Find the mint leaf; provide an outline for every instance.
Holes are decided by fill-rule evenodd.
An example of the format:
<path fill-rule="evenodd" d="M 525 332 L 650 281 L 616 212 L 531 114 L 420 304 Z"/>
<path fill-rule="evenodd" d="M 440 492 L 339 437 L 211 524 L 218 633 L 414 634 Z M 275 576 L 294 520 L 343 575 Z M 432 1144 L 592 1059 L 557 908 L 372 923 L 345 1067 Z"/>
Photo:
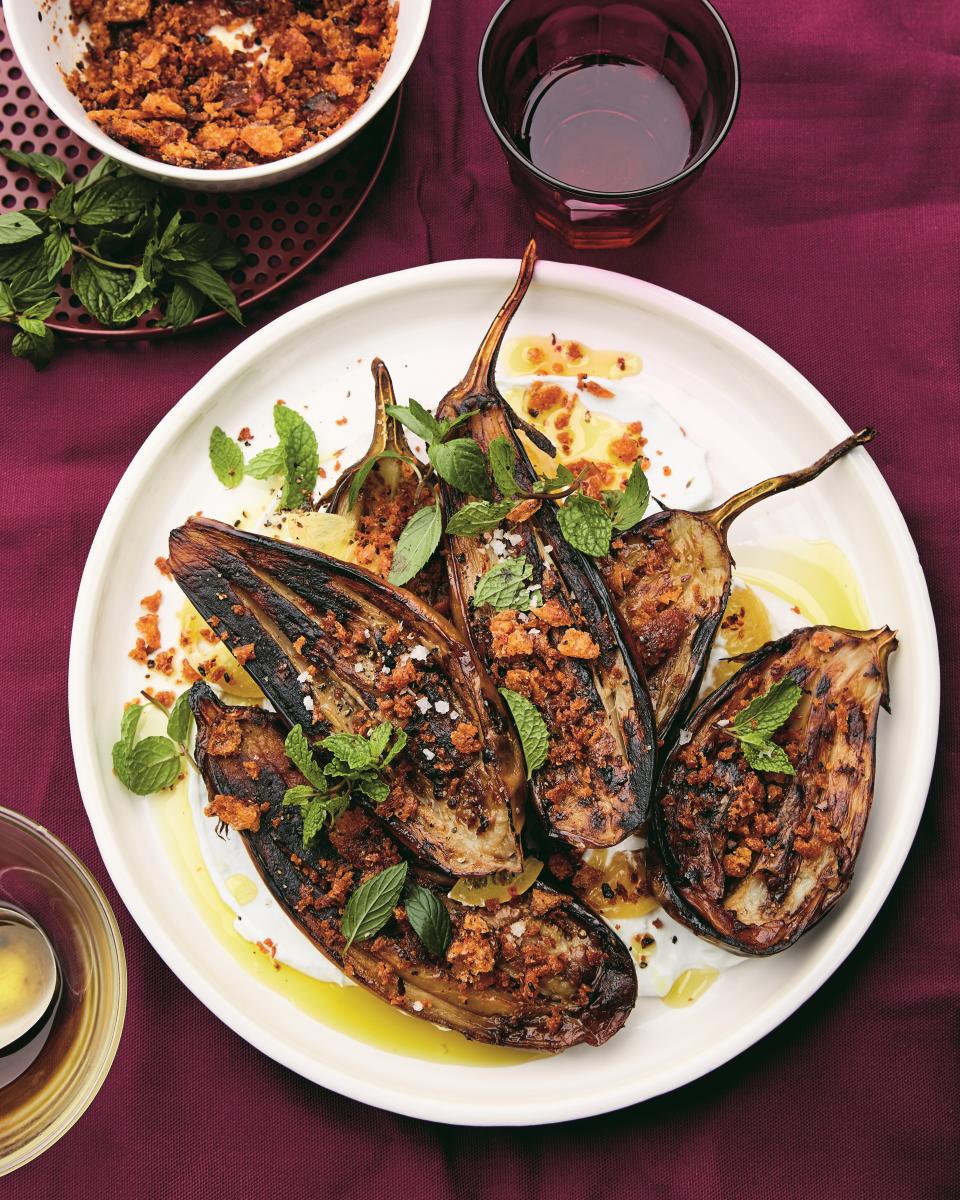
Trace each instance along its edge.
<path fill-rule="evenodd" d="M 492 498 L 486 470 L 486 459 L 479 445 L 472 438 L 461 438 L 443 442 L 435 442 L 429 446 L 428 456 L 440 478 L 465 494 L 488 500 Z"/>
<path fill-rule="evenodd" d="M 477 608 L 487 605 L 498 611 L 510 609 L 526 612 L 532 608 L 532 598 L 528 583 L 533 577 L 533 567 L 525 557 L 516 557 L 500 562 L 481 576 L 476 585 L 472 599 L 473 606 Z"/>
<path fill-rule="evenodd" d="M 138 217 L 142 211 L 159 193 L 159 185 L 145 177 L 133 174 L 118 176 L 103 176 L 74 194 L 74 214 L 76 222 L 91 226 L 107 225 L 115 222 L 126 223 Z"/>
<path fill-rule="evenodd" d="M 285 405 L 274 405 L 274 422 L 284 455 L 285 480 L 279 503 L 281 510 L 302 507 L 309 502 L 316 484 L 319 467 L 319 460 L 316 436 L 312 428 L 299 413 Z"/>
<path fill-rule="evenodd" d="M 182 328 L 192 323 L 202 312 L 204 305 L 204 296 L 192 285 L 182 280 L 176 280 L 164 311 L 164 324 L 176 329 Z"/>
<path fill-rule="evenodd" d="M 499 502 L 480 501 L 470 502 L 462 506 L 449 520 L 446 527 L 446 533 L 463 536 L 474 536 L 497 527 L 515 505 L 513 499 Z"/>
<path fill-rule="evenodd" d="M 344 912 L 340 930 L 346 939 L 345 951 L 356 940 L 367 940 L 380 931 L 390 919 L 403 891 L 408 869 L 406 862 L 401 862 L 384 870 L 364 883 L 351 895 Z"/>
<path fill-rule="evenodd" d="M 253 456 L 246 465 L 245 470 L 246 474 L 258 480 L 267 480 L 273 477 L 284 473 L 285 465 L 285 457 L 282 445 L 267 448 Z"/>
<path fill-rule="evenodd" d="M 209 263 L 194 261 L 174 262 L 165 260 L 168 272 L 178 280 L 188 283 L 226 312 L 239 324 L 243 325 L 243 319 L 234 292 L 224 278 Z"/>
<path fill-rule="evenodd" d="M 170 710 L 167 722 L 167 734 L 175 743 L 186 746 L 189 737 L 193 721 L 193 715 L 189 702 L 189 691 L 181 693 Z"/>
<path fill-rule="evenodd" d="M 68 235 L 60 230 L 54 229 L 45 236 L 42 246 L 42 270 L 46 279 L 51 282 L 55 281 L 73 252 L 72 244 Z"/>
<path fill-rule="evenodd" d="M 109 327 L 125 323 L 132 318 L 123 316 L 121 307 L 134 282 L 133 271 L 117 270 L 104 267 L 85 258 L 77 257 L 71 275 L 71 287 L 83 305 L 100 324 Z"/>
<path fill-rule="evenodd" d="M 22 315 L 25 318 L 32 318 L 44 321 L 51 315 L 56 308 L 59 302 L 59 298 L 57 294 L 51 294 L 43 299 L 32 304 L 28 307 Z"/>
<path fill-rule="evenodd" d="M 649 503 L 650 491 L 648 482 L 638 460 L 633 466 L 625 488 L 622 493 L 615 493 L 618 498 L 613 518 L 614 529 L 624 532 L 630 530 L 642 520 Z"/>
<path fill-rule="evenodd" d="M 772 742 L 764 742 L 756 744 L 751 740 L 743 739 L 740 743 L 741 748 L 751 768 L 757 771 L 795 775 L 795 769 L 788 756 L 782 747 Z"/>
<path fill-rule="evenodd" d="M 324 738 L 321 743 L 322 748 L 332 754 L 334 758 L 340 760 L 352 771 L 358 771 L 370 765 L 372 759 L 370 743 L 362 735 L 346 733 L 335 733 Z"/>
<path fill-rule="evenodd" d="M 509 708 L 519 735 L 527 769 L 527 779 L 531 778 L 532 774 L 547 762 L 550 741 L 548 729 L 539 710 L 532 702 L 519 693 L 507 688 L 499 688 L 500 693 Z"/>
<path fill-rule="evenodd" d="M 556 474 L 553 478 L 543 477 L 539 478 L 534 485 L 533 491 L 537 493 L 548 493 L 569 487 L 575 480 L 575 475 L 563 464 L 558 464 Z"/>
<path fill-rule="evenodd" d="M 315 760 L 313 753 L 300 724 L 291 729 L 285 738 L 285 752 L 288 758 L 314 787 L 318 791 L 323 792 L 327 791 L 327 781 L 322 770 Z"/>
<path fill-rule="evenodd" d="M 366 773 L 356 781 L 355 785 L 360 792 L 373 802 L 377 804 L 383 803 L 389 796 L 390 788 L 387 782 L 370 773 Z"/>
<path fill-rule="evenodd" d="M 490 467 L 494 482 L 503 497 L 508 499 L 517 495 L 518 489 L 514 475 L 514 471 L 516 464 L 516 451 L 512 442 L 503 436 L 499 436 L 491 441 L 488 453 Z"/>
<path fill-rule="evenodd" d="M 380 760 L 389 745 L 394 728 L 391 722 L 382 722 L 369 732 L 367 739 L 370 757 L 376 761 Z"/>
<path fill-rule="evenodd" d="M 227 488 L 233 489 L 242 481 L 244 473 L 243 453 L 238 443 L 228 436 L 221 427 L 215 426 L 211 433 L 209 441 L 209 456 L 211 465 L 219 481 Z"/>
<path fill-rule="evenodd" d="M 54 339 L 52 331 L 39 319 L 23 316 L 18 319 L 19 329 L 12 342 L 12 352 L 14 356 L 26 359 L 39 369 L 47 365 L 52 358 L 54 351 Z"/>
<path fill-rule="evenodd" d="M 443 429 L 432 414 L 415 400 L 411 399 L 408 406 L 389 404 L 385 406 L 385 412 L 428 443 L 438 440 L 443 433 Z"/>
<path fill-rule="evenodd" d="M 349 805 L 349 797 L 345 795 L 314 795 L 303 808 L 303 827 L 302 836 L 304 849 L 308 849 L 325 824 L 331 828 Z"/>
<path fill-rule="evenodd" d="M 755 735 L 767 740 L 787 721 L 800 701 L 802 690 L 793 678 L 787 676 L 771 686 L 765 694 L 756 697 L 736 714 L 730 731 L 739 737 Z"/>
<path fill-rule="evenodd" d="M 282 803 L 286 806 L 294 806 L 303 807 L 318 794 L 315 788 L 309 784 L 303 784 L 289 788 L 285 791 Z"/>
<path fill-rule="evenodd" d="M 40 153 L 27 153 L 15 150 L 8 146 L 0 147 L 0 151 L 6 160 L 28 168 L 39 178 L 53 183 L 59 186 L 64 183 L 66 169 L 66 165 L 62 160 Z"/>
<path fill-rule="evenodd" d="M 12 245 L 27 241 L 39 236 L 42 232 L 41 228 L 28 216 L 24 213 L 2 213 L 0 217 L 0 246 Z"/>
<path fill-rule="evenodd" d="M 124 710 L 121 720 L 121 728 L 120 743 L 128 752 L 133 746 L 140 721 L 145 710 L 141 704 L 133 704 Z"/>
<path fill-rule="evenodd" d="M 137 795 L 148 795 L 168 787 L 177 781 L 181 768 L 180 750 L 168 737 L 150 736 L 136 743 L 127 756 L 126 767 L 129 777 L 128 787 Z"/>
<path fill-rule="evenodd" d="M 447 908 L 434 892 L 416 884 L 412 884 L 407 887 L 403 901 L 407 917 L 411 926 L 429 953 L 438 958 L 444 954 L 450 942 L 452 934 L 451 920 Z"/>
<path fill-rule="evenodd" d="M 74 202 L 77 188 L 74 184 L 68 184 L 53 196 L 49 204 L 47 212 L 54 219 L 65 224 L 73 224 L 75 218 L 74 207 Z"/>
<path fill-rule="evenodd" d="M 4 282 L 0 282 L 0 319 L 6 318 L 14 314 L 16 310 L 13 298 L 13 295 L 8 283 Z"/>
<path fill-rule="evenodd" d="M 574 548 L 592 557 L 601 557 L 609 552 L 613 526 L 610 516 L 604 507 L 597 501 L 580 492 L 575 492 L 565 503 L 558 507 L 556 515 L 563 537 Z"/>
<path fill-rule="evenodd" d="M 442 532 L 442 519 L 439 503 L 416 511 L 406 524 L 398 540 L 388 581 L 396 586 L 401 586 L 409 581 L 425 566 L 438 546 Z"/>

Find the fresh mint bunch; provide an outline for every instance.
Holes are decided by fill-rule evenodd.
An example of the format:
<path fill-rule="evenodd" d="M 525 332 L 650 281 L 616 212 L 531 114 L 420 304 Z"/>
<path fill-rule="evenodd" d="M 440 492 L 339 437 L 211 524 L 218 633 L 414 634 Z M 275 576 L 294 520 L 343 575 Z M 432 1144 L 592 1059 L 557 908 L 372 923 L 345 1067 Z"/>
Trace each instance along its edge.
<path fill-rule="evenodd" d="M 68 272 L 71 289 L 84 308 L 104 327 L 120 329 L 156 307 L 164 324 L 176 329 L 189 325 L 212 303 L 242 324 L 240 309 L 225 276 L 242 262 L 243 255 L 216 226 L 184 223 L 172 194 L 153 181 L 136 174 L 109 158 L 102 158 L 82 180 L 67 182 L 67 164 L 55 157 L 0 148 L 7 161 L 26 167 L 55 188 L 46 207 L 0 214 L 0 321 L 16 326 L 12 352 L 41 368 L 51 360 L 55 346 L 52 329 L 45 323 L 58 305 L 57 283 Z"/>

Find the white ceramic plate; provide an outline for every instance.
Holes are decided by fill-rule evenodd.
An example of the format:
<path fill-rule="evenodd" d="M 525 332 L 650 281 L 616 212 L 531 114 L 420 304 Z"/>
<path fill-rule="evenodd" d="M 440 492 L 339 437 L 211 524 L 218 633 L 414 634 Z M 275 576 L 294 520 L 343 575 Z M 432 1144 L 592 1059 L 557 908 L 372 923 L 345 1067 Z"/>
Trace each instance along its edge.
<path fill-rule="evenodd" d="M 138 598 L 157 586 L 154 557 L 165 552 L 167 531 L 195 510 L 232 513 L 236 497 L 215 483 L 206 458 L 210 427 L 267 429 L 272 403 L 281 398 L 306 412 L 318 430 L 322 454 L 349 443 L 344 461 L 366 444 L 371 406 L 370 358 L 380 354 L 392 369 L 399 396 L 431 405 L 458 378 L 515 276 L 516 262 L 481 260 L 437 264 L 358 283 L 297 308 L 243 342 L 182 399 L 150 435 L 115 491 L 92 547 L 78 597 L 70 662 L 70 707 L 74 754 L 83 797 L 104 860 L 123 899 L 149 940 L 184 983 L 229 1026 L 271 1057 L 320 1084 L 378 1107 L 447 1123 L 526 1125 L 566 1120 L 624 1107 L 684 1084 L 729 1060 L 780 1023 L 822 984 L 859 940 L 888 894 L 911 844 L 927 792 L 937 733 L 939 680 L 935 630 L 922 571 L 899 509 L 867 452 L 858 451 L 813 485 L 759 505 L 734 526 L 732 545 L 788 537 L 831 539 L 846 552 L 857 572 L 873 624 L 887 623 L 901 632 L 892 667 L 893 718 L 881 714 L 877 793 L 853 885 L 834 913 L 797 946 L 771 960 L 751 961 L 725 974 L 696 1005 L 681 1012 L 645 999 L 612 1042 L 499 1069 L 409 1060 L 326 1028 L 247 975 L 196 915 L 159 842 L 149 836 L 151 800 L 132 797 L 111 774 L 110 754 L 122 705 L 142 679 L 126 660 Z M 708 453 L 719 497 L 769 474 L 805 465 L 850 431 L 825 399 L 782 359 L 735 325 L 684 298 L 636 280 L 584 267 L 542 263 L 512 332 L 553 332 L 595 345 L 640 352 L 645 362 L 640 385 L 663 403 Z M 334 424 L 346 412 L 349 426 Z"/>
<path fill-rule="evenodd" d="M 236 192 L 271 186 L 309 171 L 349 142 L 385 106 L 402 82 L 414 61 L 427 25 L 432 0 L 399 0 L 395 47 L 367 101 L 342 126 L 324 140 L 294 155 L 244 168 L 211 170 L 176 166 L 151 159 L 112 139 L 93 122 L 63 79 L 85 55 L 89 29 L 85 24 L 73 25 L 69 0 L 4 0 L 4 14 L 16 54 L 30 82 L 49 108 L 77 135 L 102 153 L 155 180 L 190 190 Z"/>

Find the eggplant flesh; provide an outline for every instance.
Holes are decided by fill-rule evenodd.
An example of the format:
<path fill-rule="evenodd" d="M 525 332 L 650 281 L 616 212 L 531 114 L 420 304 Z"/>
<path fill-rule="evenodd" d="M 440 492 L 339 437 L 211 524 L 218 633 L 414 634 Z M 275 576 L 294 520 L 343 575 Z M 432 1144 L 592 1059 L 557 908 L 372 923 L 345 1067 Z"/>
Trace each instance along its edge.
<path fill-rule="evenodd" d="M 500 561 L 489 534 L 478 537 L 447 536 L 452 618 L 496 683 L 524 695 L 540 709 L 550 733 L 549 761 L 531 777 L 532 798 L 548 833 L 573 845 L 602 847 L 619 843 L 647 817 L 653 781 L 655 742 L 652 710 L 646 688 L 624 642 L 608 594 L 592 561 L 566 544 L 550 503 L 544 503 L 529 518 L 515 524 L 509 557 L 524 558 L 531 568 L 530 586 L 538 586 L 543 602 L 528 614 L 474 606 L 472 600 L 480 576 Z M 500 395 L 495 384 L 496 359 L 505 331 L 532 278 L 536 246 L 529 244 L 516 286 L 493 322 L 464 379 L 442 399 L 437 416 L 442 419 L 473 412 L 465 428 L 486 453 L 495 437 L 507 437 L 516 450 L 516 482 L 529 492 L 537 478 L 516 432 L 518 425 L 542 445 L 542 435 L 521 423 Z M 447 520 L 467 499 L 444 482 L 439 489 Z"/>
<path fill-rule="evenodd" d="M 196 757 L 208 791 L 212 815 L 233 814 L 256 868 L 286 914 L 308 936 L 321 953 L 359 984 L 410 1014 L 457 1030 L 473 1040 L 554 1053 L 581 1042 L 599 1045 L 621 1029 L 636 999 L 636 975 L 627 949 L 610 929 L 579 903 L 539 883 L 523 895 L 493 908 L 467 908 L 449 899 L 450 880 L 411 863 L 408 877 L 437 896 L 450 914 L 453 935 L 442 957 L 429 955 L 399 907 L 379 935 L 346 948 L 341 926 L 344 907 L 355 886 L 402 859 L 397 845 L 380 823 L 362 810 L 349 809 L 331 830 L 322 830 L 308 851 L 303 849 L 300 809 L 282 804 L 284 791 L 305 781 L 284 754 L 284 726 L 277 717 L 260 709 L 222 706 L 207 684 L 195 684 L 189 700 L 197 721 Z"/>
<path fill-rule="evenodd" d="M 711 511 L 667 510 L 655 513 L 630 532 L 614 540 L 609 556 L 600 561 L 600 570 L 612 596 L 616 610 L 646 678 L 661 744 L 670 741 L 672 732 L 694 702 L 730 595 L 733 561 L 726 538 L 732 521 L 758 501 L 810 482 L 855 447 L 873 440 L 876 431 L 867 428 L 835 446 L 808 468 L 766 480 L 738 494 Z"/>
<path fill-rule="evenodd" d="M 170 565 L 179 586 L 252 675 L 288 726 L 301 725 L 312 744 L 333 732 L 365 733 L 384 720 L 407 732 L 408 746 L 388 769 L 389 797 L 375 809 L 390 830 L 418 855 L 454 875 L 485 875 L 497 870 L 520 871 L 523 862 L 519 841 L 525 789 L 522 755 L 507 724 L 488 712 L 483 696 L 492 689 L 449 624 L 411 593 L 390 586 L 369 572 L 314 551 L 245 532 L 211 520 L 193 519 L 170 534 Z"/>
<path fill-rule="evenodd" d="M 356 522 L 354 561 L 384 578 L 388 576 L 400 533 L 417 508 L 432 501 L 432 490 L 421 486 L 421 476 L 412 464 L 416 460 L 402 425 L 387 412 L 387 406 L 397 403 L 390 373 L 381 359 L 375 357 L 371 364 L 375 387 L 374 431 L 367 451 L 356 463 L 346 469 L 332 488 L 321 498 L 320 506 L 329 512 L 342 516 L 352 516 Z M 408 585 L 409 589 L 443 614 L 448 609 L 445 566 L 440 555 L 436 556 Z M 351 508 L 350 491 L 356 476 L 372 459 L 375 463 L 363 482 Z"/>
<path fill-rule="evenodd" d="M 875 770 L 875 744 L 879 707 L 888 705 L 887 661 L 898 642 L 888 627 L 864 632 L 821 626 L 796 631 L 746 657 L 745 665 L 695 711 L 683 738 L 663 766 L 652 825 L 660 863 L 653 886 L 669 911 L 696 932 L 744 955 L 766 955 L 785 949 L 827 913 L 849 887 L 873 797 Z M 727 729 L 740 710 L 785 677 L 793 679 L 803 691 L 799 703 L 774 740 L 786 749 L 796 775 L 754 772 Z"/>

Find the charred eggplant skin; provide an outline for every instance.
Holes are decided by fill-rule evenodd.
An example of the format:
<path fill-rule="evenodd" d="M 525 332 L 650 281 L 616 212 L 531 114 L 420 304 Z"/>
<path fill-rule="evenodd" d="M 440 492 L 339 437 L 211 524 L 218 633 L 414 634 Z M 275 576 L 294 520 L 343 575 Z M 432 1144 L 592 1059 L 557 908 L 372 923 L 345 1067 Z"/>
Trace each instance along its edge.
<path fill-rule="evenodd" d="M 447 898 L 451 879 L 417 865 L 409 866 L 411 879 L 434 892 L 450 913 L 454 936 L 444 958 L 431 958 L 404 918 L 393 918 L 378 936 L 346 948 L 340 925 L 347 894 L 368 875 L 401 860 L 401 851 L 376 819 L 351 809 L 331 832 L 323 831 L 310 851 L 303 851 L 300 810 L 282 803 L 285 790 L 304 781 L 284 755 L 284 727 L 277 717 L 260 709 L 223 706 L 206 684 L 194 684 L 189 700 L 197 722 L 196 756 L 211 802 L 224 799 L 249 805 L 260 818 L 241 835 L 262 878 L 288 917 L 308 936 L 321 953 L 361 985 L 410 1014 L 455 1029 L 477 1041 L 553 1053 L 579 1043 L 602 1044 L 621 1028 L 636 1000 L 636 976 L 628 951 L 612 931 L 579 903 L 541 884 L 495 911 L 466 909 Z M 555 977 L 517 972 L 507 955 L 536 968 L 558 948 L 570 951 L 564 974 Z M 469 982 L 461 969 L 473 953 L 494 958 L 492 969 Z M 514 936 L 519 924 L 542 930 Z M 484 1002 L 471 1007 L 474 991 Z"/>
<path fill-rule="evenodd" d="M 532 776 L 532 797 L 548 834 L 575 846 L 610 846 L 620 841 L 647 819 L 654 778 L 656 743 L 653 714 L 645 683 L 619 625 L 606 588 L 593 561 L 567 544 L 549 502 L 516 527 L 518 556 L 525 557 L 546 602 L 560 604 L 568 616 L 566 628 L 590 634 L 598 654 L 590 661 L 551 652 L 562 639 L 563 622 L 534 630 L 543 635 L 532 658 L 524 662 L 525 652 L 506 654 L 503 637 L 498 650 L 491 613 L 474 609 L 471 597 L 487 551 L 476 539 L 447 534 L 446 551 L 453 621 L 498 685 L 518 690 L 537 704 L 539 691 L 558 711 L 543 711 L 552 735 L 551 760 Z M 515 480 L 529 492 L 537 478 L 517 433 L 519 427 L 542 448 L 555 448 L 514 413 L 497 390 L 495 379 L 497 355 L 510 320 L 529 286 L 536 258 L 535 243 L 529 243 L 516 284 L 491 325 L 463 380 L 446 394 L 437 410 L 438 419 L 449 419 L 473 413 L 465 428 L 485 452 L 496 437 L 511 440 L 516 456 Z M 441 499 L 447 520 L 462 506 L 465 497 L 442 482 Z M 568 717 L 574 710 L 561 698 L 569 697 L 584 710 L 580 718 Z M 578 759 L 571 751 L 580 738 L 584 747 Z M 547 680 L 531 680 L 535 672 L 553 676 Z M 546 647 L 547 655 L 540 663 L 539 648 Z M 526 635 L 517 630 L 518 645 Z"/>
<path fill-rule="evenodd" d="M 645 675 L 652 700 L 660 745 L 669 744 L 695 699 L 730 595 L 733 560 L 726 541 L 732 521 L 758 502 L 811 482 L 852 450 L 873 440 L 877 432 L 869 427 L 843 440 L 808 467 L 767 479 L 735 495 L 711 511 L 697 512 L 667 509 L 649 516 L 634 529 L 615 540 L 610 555 L 599 563 L 622 628 Z"/>
<path fill-rule="evenodd" d="M 743 955 L 766 956 L 787 948 L 825 916 L 849 887 L 873 798 L 878 711 L 888 705 L 887 661 L 897 642 L 892 630 L 853 631 L 821 626 L 798 630 L 746 656 L 743 667 L 693 712 L 683 739 L 673 747 L 662 769 L 651 822 L 654 889 L 669 912 L 697 933 Z M 796 772 L 795 776 L 754 772 L 725 728 L 750 700 L 788 676 L 802 689 L 801 701 L 776 740 L 785 745 Z"/>
<path fill-rule="evenodd" d="M 170 562 L 175 579 L 197 608 L 234 650 L 247 649 L 246 667 L 289 726 L 301 724 L 314 742 L 333 730 L 355 732 L 387 718 L 405 728 L 411 741 L 390 771 L 391 795 L 377 813 L 417 855 L 456 875 L 484 875 L 497 870 L 520 870 L 522 859 L 518 836 L 522 822 L 525 780 L 521 752 L 507 723 L 488 713 L 484 698 L 492 689 L 452 627 L 413 594 L 391 586 L 369 572 L 314 551 L 234 529 L 215 521 L 194 519 L 170 534 Z M 418 711 L 410 691 L 415 682 L 431 702 Z M 443 699 L 459 718 L 456 724 L 433 703 Z M 411 654 L 418 642 L 431 661 L 415 662 Z M 392 677 L 400 690 L 386 695 Z"/>

